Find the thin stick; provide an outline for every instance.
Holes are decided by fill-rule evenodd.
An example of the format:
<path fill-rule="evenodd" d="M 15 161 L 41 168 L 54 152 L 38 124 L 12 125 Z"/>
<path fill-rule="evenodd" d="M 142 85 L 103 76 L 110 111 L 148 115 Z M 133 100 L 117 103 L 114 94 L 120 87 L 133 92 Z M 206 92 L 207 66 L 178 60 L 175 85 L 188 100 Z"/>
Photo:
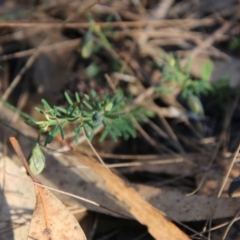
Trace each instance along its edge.
<path fill-rule="evenodd" d="M 175 27 L 180 25 L 186 28 L 187 27 L 194 28 L 198 26 L 211 26 L 215 24 L 217 20 L 209 18 L 204 18 L 206 19 L 194 19 L 172 20 L 160 20 L 158 21 L 154 20 L 150 20 L 122 22 L 98 22 L 96 23 L 102 27 L 110 27 L 108 26 L 117 27 L 144 27 L 148 25 L 151 25 L 157 27 L 166 27 L 173 26 Z M 5 23 L 0 23 L 0 27 L 4 27 L 29 28 L 37 27 L 42 28 L 58 28 L 62 27 L 62 23 L 51 23 L 53 22 L 47 23 L 26 23 L 20 22 L 22 23 L 16 22 L 3 22 Z M 66 23 L 64 24 L 64 28 L 89 28 L 92 24 L 88 22 L 83 22 L 85 23 Z"/>
<path fill-rule="evenodd" d="M 230 164 L 227 172 L 225 176 L 220 189 L 217 196 L 219 198 L 221 195 L 226 183 L 231 171 L 234 164 L 238 155 L 240 148 L 240 142 L 238 146 L 238 147 L 234 154 L 234 155 Z"/>
<path fill-rule="evenodd" d="M 57 43 L 51 44 L 46 46 L 42 46 L 41 49 L 38 50 L 41 52 L 48 52 L 53 51 L 60 48 L 61 50 L 63 49 L 67 50 L 66 49 L 72 48 L 79 45 L 81 42 L 81 40 L 79 39 L 73 39 L 75 40 L 70 40 L 64 41 Z M 34 51 L 37 49 L 33 48 L 31 49 L 30 49 L 13 53 L 0 56 L 0 61 L 6 61 L 12 59 L 20 58 L 24 57 L 29 56 L 34 53 Z"/>
<path fill-rule="evenodd" d="M 170 153 L 174 154 L 174 151 L 173 151 L 167 147 L 163 145 L 161 145 L 150 136 L 141 126 L 133 116 L 131 116 L 131 120 L 136 128 L 139 132 L 145 139 L 145 140 L 149 142 L 149 144 L 153 147 L 160 153 L 160 149 L 162 149 L 162 150 L 167 152 Z"/>
<path fill-rule="evenodd" d="M 110 164 L 106 164 L 104 165 L 108 168 L 113 168 L 130 167 L 135 166 L 135 167 L 139 166 L 156 165 L 164 165 L 174 163 L 180 163 L 184 162 L 184 159 L 174 159 L 170 160 L 152 160 L 144 162 L 137 162 L 121 163 Z M 84 169 L 84 168 L 88 168 L 87 166 L 77 165 L 71 165 L 67 167 L 74 167 Z"/>
<path fill-rule="evenodd" d="M 41 182 L 35 182 L 30 180 L 23 177 L 18 176 L 14 174 L 9 173 L 4 170 L 0 169 L 0 173 L 1 172 L 9 176 L 17 178 L 23 181 L 28 182 L 37 186 L 51 190 L 55 192 L 56 192 L 72 197 L 80 200 L 91 204 L 102 208 L 114 213 L 128 219 L 135 220 L 125 215 L 119 213 L 104 206 L 95 202 L 79 196 L 72 194 L 71 193 L 56 189 L 45 185 L 40 183 Z M 25 159 L 24 155 L 23 156 Z M 21 154 L 23 154 L 22 152 Z"/>
<path fill-rule="evenodd" d="M 240 211 L 238 211 L 234 218 L 230 221 L 223 235 L 222 240 L 224 240 L 226 238 L 227 234 L 229 231 L 231 227 L 235 222 L 239 220 L 239 217 Z"/>
<path fill-rule="evenodd" d="M 16 138 L 14 137 L 10 137 L 9 139 L 15 151 L 22 163 L 26 170 L 29 174 L 32 179 L 33 182 L 40 183 L 38 179 L 35 177 L 31 171 L 26 159 Z"/>
<path fill-rule="evenodd" d="M 110 171 L 108 167 L 106 165 L 102 159 L 93 146 L 86 135 L 85 131 L 83 131 L 85 136 L 85 138 L 87 141 L 90 147 L 98 159 L 102 164 L 104 167 Z"/>
<path fill-rule="evenodd" d="M 28 60 L 24 67 L 21 70 L 14 79 L 11 84 L 5 92 L 2 97 L 3 100 L 6 101 L 13 90 L 18 84 L 22 78 L 22 77 L 32 65 L 36 59 L 39 55 L 40 54 L 39 49 L 41 49 L 44 44 L 48 41 L 48 38 L 46 38 L 41 44 L 37 50 L 35 50 L 35 51 L 32 55 Z M 2 102 L 0 102 L 0 110 L 2 106 Z"/>
<path fill-rule="evenodd" d="M 190 56 L 193 58 L 197 56 L 202 50 L 207 48 L 211 46 L 216 40 L 217 39 L 222 36 L 225 32 L 229 30 L 229 28 L 233 25 L 229 22 L 227 22 L 222 26 L 215 32 L 209 37 L 205 40 L 192 51 Z"/>

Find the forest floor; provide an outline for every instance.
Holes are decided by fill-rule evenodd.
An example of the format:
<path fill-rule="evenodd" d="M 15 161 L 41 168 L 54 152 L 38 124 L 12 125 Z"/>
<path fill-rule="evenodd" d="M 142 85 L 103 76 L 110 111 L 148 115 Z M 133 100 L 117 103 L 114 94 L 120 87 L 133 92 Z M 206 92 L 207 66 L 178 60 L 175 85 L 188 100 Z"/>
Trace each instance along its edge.
<path fill-rule="evenodd" d="M 46 147 L 42 146 L 46 159 L 46 167 L 37 178 L 44 185 L 91 200 L 94 204 L 74 198 L 68 194 L 54 193 L 78 220 L 88 240 L 143 240 L 156 239 L 154 223 L 143 219 L 155 208 L 161 212 L 191 239 L 240 239 L 239 213 L 240 209 L 239 189 L 240 105 L 240 0 L 165 0 L 79 1 L 73 0 L 25 1 L 8 0 L 0 2 L 0 114 L 1 200 L 0 240 L 26 239 L 36 200 L 33 186 L 25 180 L 29 178 L 9 143 L 9 137 L 15 137 L 22 148 L 24 155 L 28 156 L 36 141 L 38 134 L 38 126 L 29 126 L 25 122 L 29 117 L 41 122 L 47 119 L 35 107 L 43 109 L 41 100 L 45 99 L 50 106 L 67 107 L 65 92 L 73 99 L 76 92 L 83 98 L 95 91 L 100 102 L 106 94 L 112 96 L 120 91 L 126 100 L 121 104 L 121 111 L 126 114 L 126 123 L 116 126 L 115 132 L 109 131 L 103 142 L 99 141 L 107 126 L 99 125 L 91 142 L 86 137 L 87 131 L 82 131 L 76 142 L 74 131 L 78 124 L 69 124 L 64 127 L 64 141 L 59 132 Z M 100 157 L 110 172 L 94 164 Z M 145 198 L 141 211 L 134 211 L 134 206 L 140 203 Z M 46 139 L 47 134 L 43 133 L 40 139 L 42 145 Z M 115 139 L 119 130 L 123 134 Z M 105 104 L 102 114 L 107 112 Z M 149 206 L 151 211 L 143 213 Z M 50 125 L 46 132 L 52 131 Z"/>

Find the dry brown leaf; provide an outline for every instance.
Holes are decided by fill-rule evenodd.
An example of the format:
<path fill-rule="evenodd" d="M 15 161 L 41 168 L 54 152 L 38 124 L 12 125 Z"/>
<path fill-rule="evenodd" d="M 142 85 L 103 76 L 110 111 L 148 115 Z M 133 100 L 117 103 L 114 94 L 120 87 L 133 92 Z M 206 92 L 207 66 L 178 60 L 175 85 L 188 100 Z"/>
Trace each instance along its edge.
<path fill-rule="evenodd" d="M 55 240 L 64 240 L 68 239 L 75 240 L 86 240 L 85 235 L 76 219 L 62 203 L 59 199 L 54 196 L 49 190 L 38 186 L 36 186 L 37 197 L 37 201 L 30 226 L 28 237 L 28 239 L 41 240 L 48 239 Z"/>
<path fill-rule="evenodd" d="M 75 240 L 86 240 L 85 235 L 80 226 L 78 222 L 65 206 L 63 205 L 61 201 L 52 194 L 49 190 L 37 185 L 35 187 L 37 196 L 35 209 L 33 214 L 27 239 L 42 240 L 64 240 L 68 239 Z M 31 171 L 26 159 L 16 138 L 10 136 L 10 141 L 13 147 L 19 158 L 31 177 L 33 182 L 40 184 L 39 180 L 35 177 Z"/>

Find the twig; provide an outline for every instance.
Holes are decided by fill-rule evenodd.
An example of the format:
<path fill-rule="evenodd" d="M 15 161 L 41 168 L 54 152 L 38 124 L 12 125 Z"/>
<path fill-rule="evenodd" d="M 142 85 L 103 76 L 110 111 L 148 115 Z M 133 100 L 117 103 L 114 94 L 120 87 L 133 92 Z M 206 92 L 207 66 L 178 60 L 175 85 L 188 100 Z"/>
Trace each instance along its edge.
<path fill-rule="evenodd" d="M 223 235 L 222 240 L 224 240 L 226 238 L 227 234 L 229 231 L 231 227 L 235 222 L 239 220 L 240 211 L 238 211 L 234 218 L 230 221 Z"/>
<path fill-rule="evenodd" d="M 168 13 L 169 10 L 174 2 L 174 0 L 163 0 L 162 2 L 161 0 L 157 7 L 153 12 L 153 17 L 156 19 L 164 19 Z"/>
<path fill-rule="evenodd" d="M 193 58 L 197 56 L 201 51 L 207 48 L 213 44 L 216 40 L 222 36 L 223 36 L 223 34 L 229 30 L 232 25 L 232 23 L 230 22 L 225 22 L 227 23 L 223 24 L 221 28 L 220 28 L 204 41 L 194 49 L 191 53 L 191 57 Z"/>
<path fill-rule="evenodd" d="M 95 155 L 103 166 L 110 171 L 109 169 L 104 162 L 100 156 L 91 143 L 86 135 L 85 131 L 83 131 L 84 133 L 85 138 L 88 144 L 92 150 Z"/>
<path fill-rule="evenodd" d="M 39 52 L 46 52 L 53 51 L 60 48 L 62 49 L 67 48 L 72 48 L 76 46 L 74 45 L 78 46 L 81 42 L 81 40 L 79 39 L 75 39 L 73 40 L 63 41 L 63 42 L 52 44 L 51 45 L 43 46 L 39 49 Z M 7 61 L 7 60 L 19 58 L 28 56 L 32 54 L 33 54 L 36 49 L 34 47 L 33 49 L 29 49 L 27 50 L 14 53 L 10 54 L 5 54 L 7 55 L 0 56 L 0 61 Z"/>
<path fill-rule="evenodd" d="M 32 179 L 33 182 L 38 183 L 40 184 L 39 180 L 35 177 L 31 171 L 31 170 L 24 155 L 18 142 L 15 137 L 10 137 L 10 139 L 9 139 L 14 149 L 22 163 L 25 168 L 29 174 Z"/>
<path fill-rule="evenodd" d="M 233 166 L 235 162 L 237 157 L 240 150 L 240 142 L 239 144 L 236 151 L 235 152 L 233 158 L 232 156 L 232 160 L 230 164 L 227 172 L 225 176 L 221 186 L 218 193 L 217 197 L 220 197 L 224 188 L 226 183 L 231 171 Z"/>
<path fill-rule="evenodd" d="M 39 55 L 40 54 L 39 49 L 41 49 L 44 44 L 48 41 L 48 38 L 46 38 L 41 44 L 38 49 L 34 51 L 33 55 L 30 57 L 25 65 L 14 79 L 11 84 L 5 92 L 2 97 L 3 100 L 6 101 L 13 90 L 18 84 L 21 81 L 22 77 L 32 65 L 36 59 Z M 0 110 L 2 106 L 2 102 L 0 102 Z"/>
<path fill-rule="evenodd" d="M 124 26 L 131 27 L 144 27 L 148 25 L 151 25 L 157 27 L 167 27 L 171 26 L 176 27 L 182 26 L 184 27 L 193 28 L 201 26 L 211 26 L 217 23 L 215 19 L 208 18 L 204 18 L 206 19 L 194 19 L 172 20 L 162 20 L 158 21 L 152 20 L 134 21 L 124 22 L 95 22 L 101 27 L 126 27 Z M 65 23 L 63 27 L 61 23 L 38 23 L 11 22 L 3 22 L 5 23 L 0 23 L 0 27 L 4 27 L 29 28 L 37 27 L 42 28 L 61 28 L 59 27 L 68 28 L 89 28 L 92 24 L 88 22 L 80 23 Z"/>
<path fill-rule="evenodd" d="M 159 152 L 160 152 L 159 150 L 161 149 L 169 153 L 172 153 L 176 155 L 172 150 L 167 147 L 163 145 L 161 145 L 150 136 L 140 125 L 132 115 L 131 117 L 131 121 L 132 121 L 136 128 L 139 132 L 150 144 L 152 146 Z"/>
<path fill-rule="evenodd" d="M 91 204 L 97 206 L 114 213 L 120 216 L 131 220 L 133 219 L 127 216 L 110 209 L 102 205 L 95 202 L 79 196 L 72 194 L 68 192 L 56 189 L 45 185 L 40 183 L 41 182 L 35 182 L 29 179 L 22 177 L 19 176 L 14 174 L 9 173 L 1 169 L 0 168 L 0 172 L 1 172 L 9 176 L 17 178 L 23 181 L 31 183 L 37 186 L 39 186 L 53 191 L 56 192 L 72 197 Z"/>
<path fill-rule="evenodd" d="M 198 233 L 191 236 L 194 240 L 197 235 L 201 235 L 205 233 L 209 233 L 207 232 L 217 230 L 225 226 L 230 224 L 232 221 L 233 220 L 229 221 L 228 221 L 213 227 L 210 229 L 208 229 L 204 231 L 198 232 Z M 238 217 L 234 220 L 240 220 L 240 217 Z"/>

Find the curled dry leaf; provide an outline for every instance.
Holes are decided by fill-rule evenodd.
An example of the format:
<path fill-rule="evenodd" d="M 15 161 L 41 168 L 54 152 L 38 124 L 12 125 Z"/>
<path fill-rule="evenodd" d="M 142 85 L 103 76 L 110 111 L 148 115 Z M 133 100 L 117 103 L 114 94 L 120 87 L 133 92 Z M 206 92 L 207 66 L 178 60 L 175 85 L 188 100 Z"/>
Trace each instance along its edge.
<path fill-rule="evenodd" d="M 38 186 L 36 186 L 37 198 L 36 206 L 34 211 L 29 230 L 28 239 L 41 240 L 64 240 L 68 239 L 75 240 L 86 240 L 85 235 L 76 219 L 62 203 L 59 199 L 54 196 L 49 190 Z"/>

